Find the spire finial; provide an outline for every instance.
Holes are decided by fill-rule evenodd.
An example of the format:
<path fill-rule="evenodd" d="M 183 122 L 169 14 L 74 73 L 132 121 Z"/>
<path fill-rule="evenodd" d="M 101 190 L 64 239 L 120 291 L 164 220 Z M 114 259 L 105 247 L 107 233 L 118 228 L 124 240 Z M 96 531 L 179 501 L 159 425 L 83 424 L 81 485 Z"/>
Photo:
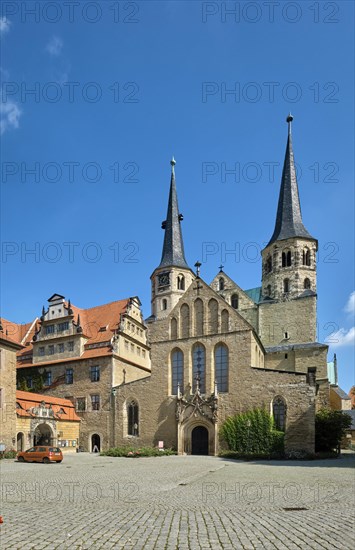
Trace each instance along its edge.
<path fill-rule="evenodd" d="M 291 124 L 294 118 L 292 114 L 291 113 L 290 111 L 289 115 L 288 115 L 286 120 L 288 124 L 288 133 L 291 134 Z"/>
<path fill-rule="evenodd" d="M 172 158 L 170 162 L 171 166 L 172 174 L 175 174 L 174 170 L 175 164 L 176 166 L 176 161 L 173 155 Z"/>

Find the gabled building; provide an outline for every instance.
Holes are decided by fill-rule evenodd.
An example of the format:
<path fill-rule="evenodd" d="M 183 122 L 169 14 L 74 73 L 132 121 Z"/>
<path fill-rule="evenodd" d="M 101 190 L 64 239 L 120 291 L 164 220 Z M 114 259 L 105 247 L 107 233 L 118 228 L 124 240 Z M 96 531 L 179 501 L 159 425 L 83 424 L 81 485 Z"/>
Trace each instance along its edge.
<path fill-rule="evenodd" d="M 17 355 L 17 385 L 19 390 L 32 391 L 44 395 L 68 400 L 74 405 L 77 415 L 81 418 L 79 446 L 86 450 L 99 449 L 112 445 L 114 417 L 112 413 L 112 388 L 123 383 L 146 377 L 150 374 L 150 358 L 145 325 L 143 321 L 140 300 L 134 297 L 87 309 L 76 307 L 62 295 L 54 294 L 48 300 L 47 308 L 43 307 L 41 317 L 35 320 L 22 349 Z M 31 441 L 35 436 L 31 430 Z"/>
<path fill-rule="evenodd" d="M 317 241 L 306 229 L 302 220 L 292 144 L 291 124 L 293 116 L 288 116 L 288 135 L 275 228 L 272 236 L 262 253 L 262 284 L 260 288 L 244 290 L 221 268 L 210 286 L 200 278 L 200 262 L 195 263 L 196 273 L 189 267 L 185 257 L 181 228 L 182 216 L 178 208 L 175 177 L 175 160 L 171 162 L 171 176 L 167 218 L 162 227 L 165 231 L 162 258 L 152 275 L 152 314 L 147 320 L 151 350 L 152 375 L 144 379 L 122 384 L 115 388 L 116 418 L 115 444 L 130 443 L 156 445 L 160 442 L 183 453 L 202 454 L 216 454 L 220 447 L 219 429 L 228 416 L 256 407 L 263 407 L 273 413 L 278 427 L 285 431 L 286 451 L 314 451 L 314 423 L 316 406 L 329 404 L 329 388 L 326 358 L 328 347 L 316 341 L 316 261 Z"/>
<path fill-rule="evenodd" d="M 16 393 L 16 429 L 17 435 L 16 447 L 18 451 L 22 451 L 32 446 L 42 445 L 49 446 L 49 445 L 62 447 L 64 451 L 76 451 L 79 443 L 79 431 L 81 419 L 76 413 L 74 404 L 70 400 L 18 390 Z"/>

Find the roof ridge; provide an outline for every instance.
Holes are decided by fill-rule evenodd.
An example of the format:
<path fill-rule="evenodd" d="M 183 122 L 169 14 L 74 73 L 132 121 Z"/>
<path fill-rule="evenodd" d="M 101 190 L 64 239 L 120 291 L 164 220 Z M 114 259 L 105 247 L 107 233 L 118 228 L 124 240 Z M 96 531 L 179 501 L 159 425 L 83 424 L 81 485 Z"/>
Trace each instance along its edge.
<path fill-rule="evenodd" d="M 127 298 L 119 300 L 116 300 L 109 302 L 108 303 L 90 307 L 91 308 L 80 308 L 74 304 L 71 305 L 75 307 L 80 310 L 82 311 L 86 311 L 85 312 L 90 310 L 95 309 L 101 308 L 109 305 L 114 304 L 121 302 L 128 302 L 130 298 L 130 297 Z"/>

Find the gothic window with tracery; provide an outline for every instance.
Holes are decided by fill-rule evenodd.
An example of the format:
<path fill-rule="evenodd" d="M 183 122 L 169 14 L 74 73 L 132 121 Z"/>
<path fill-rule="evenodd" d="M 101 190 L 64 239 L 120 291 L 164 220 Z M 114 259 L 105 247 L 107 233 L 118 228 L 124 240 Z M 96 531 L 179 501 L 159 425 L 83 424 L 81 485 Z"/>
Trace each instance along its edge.
<path fill-rule="evenodd" d="M 172 373 L 171 377 L 172 391 L 172 395 L 177 395 L 177 390 L 179 384 L 180 390 L 183 394 L 184 388 L 183 390 L 184 380 L 184 358 L 183 354 L 181 350 L 177 349 L 172 352 L 171 361 L 171 369 Z"/>
<path fill-rule="evenodd" d="M 278 396 L 274 398 L 273 403 L 273 415 L 275 423 L 277 430 L 284 431 L 285 431 L 286 423 L 286 405 L 285 400 L 280 396 Z"/>
<path fill-rule="evenodd" d="M 228 392 L 228 383 L 229 367 L 228 348 L 222 344 L 218 344 L 215 349 L 215 375 L 217 384 L 217 388 L 218 392 Z"/>
<path fill-rule="evenodd" d="M 199 382 L 199 386 L 201 393 L 205 393 L 205 347 L 201 344 L 196 344 L 193 349 L 193 389 L 195 390 L 197 386 L 197 378 Z"/>

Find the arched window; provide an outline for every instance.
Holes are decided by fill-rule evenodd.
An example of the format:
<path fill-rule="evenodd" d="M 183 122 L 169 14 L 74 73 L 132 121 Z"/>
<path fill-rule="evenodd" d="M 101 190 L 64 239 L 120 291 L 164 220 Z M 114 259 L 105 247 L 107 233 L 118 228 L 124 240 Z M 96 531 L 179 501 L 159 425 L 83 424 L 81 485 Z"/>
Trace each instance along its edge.
<path fill-rule="evenodd" d="M 239 305 L 239 298 L 238 294 L 233 294 L 231 298 L 231 304 L 234 309 L 238 309 Z"/>
<path fill-rule="evenodd" d="M 215 376 L 217 384 L 217 390 L 220 392 L 228 392 L 228 373 L 229 369 L 228 352 L 228 348 L 224 345 L 220 344 L 215 347 Z"/>
<path fill-rule="evenodd" d="M 282 397 L 278 396 L 274 398 L 273 403 L 273 415 L 276 427 L 276 429 L 281 431 L 285 431 L 286 425 L 286 405 L 285 401 Z"/>
<path fill-rule="evenodd" d="M 139 435 L 139 410 L 137 402 L 133 400 L 133 401 L 129 402 L 127 406 L 128 429 L 127 430 L 128 435 L 137 436 Z"/>
<path fill-rule="evenodd" d="M 171 378 L 172 392 L 171 390 L 172 395 L 177 395 L 177 389 L 179 383 L 181 392 L 185 391 L 183 388 L 184 382 L 184 359 L 183 354 L 181 350 L 173 350 L 171 358 Z"/>
<path fill-rule="evenodd" d="M 311 287 L 311 283 L 309 278 L 305 278 L 304 283 L 304 289 L 310 289 Z"/>
<path fill-rule="evenodd" d="M 266 289 L 266 295 L 269 297 L 271 297 L 271 285 L 268 285 Z"/>
<path fill-rule="evenodd" d="M 289 279 L 284 279 L 283 284 L 283 291 L 284 293 L 288 293 L 290 290 L 290 286 Z"/>
<path fill-rule="evenodd" d="M 211 299 L 208 304 L 209 324 L 209 333 L 214 334 L 218 332 L 218 304 L 217 300 L 213 299 Z"/>
<path fill-rule="evenodd" d="M 219 280 L 219 291 L 225 290 L 224 289 L 225 287 L 225 283 L 224 278 L 220 277 Z"/>
<path fill-rule="evenodd" d="M 171 321 L 171 338 L 172 340 L 176 340 L 177 338 L 177 320 L 174 318 L 172 318 Z"/>
<path fill-rule="evenodd" d="M 180 332 L 180 337 L 183 338 L 188 338 L 190 335 L 190 310 L 188 305 L 187 304 L 183 304 L 180 309 L 180 321 L 181 325 Z"/>
<path fill-rule="evenodd" d="M 166 310 L 167 308 L 167 299 L 163 299 L 162 302 L 162 310 Z"/>
<path fill-rule="evenodd" d="M 282 267 L 289 267 L 292 265 L 292 261 L 291 252 L 292 251 L 282 252 Z"/>
<path fill-rule="evenodd" d="M 194 303 L 195 331 L 195 336 L 199 336 L 203 335 L 204 315 L 204 309 L 202 300 L 199 298 L 197 298 Z"/>
<path fill-rule="evenodd" d="M 180 290 L 185 290 L 185 279 L 183 275 L 181 273 L 177 278 L 177 288 Z"/>
<path fill-rule="evenodd" d="M 266 264 L 266 272 L 269 273 L 272 271 L 272 259 L 270 255 L 267 257 Z"/>
<path fill-rule="evenodd" d="M 197 383 L 197 378 L 199 378 L 199 386 L 201 393 L 205 393 L 205 350 L 204 346 L 200 344 L 196 344 L 193 349 L 193 387 L 195 391 Z"/>
<path fill-rule="evenodd" d="M 304 251 L 303 249 L 303 265 L 308 266 L 312 265 L 311 264 L 310 250 L 309 249 L 305 249 Z"/>
<path fill-rule="evenodd" d="M 221 315 L 221 328 L 222 332 L 228 332 L 229 328 L 229 312 L 225 309 L 223 309 Z"/>

